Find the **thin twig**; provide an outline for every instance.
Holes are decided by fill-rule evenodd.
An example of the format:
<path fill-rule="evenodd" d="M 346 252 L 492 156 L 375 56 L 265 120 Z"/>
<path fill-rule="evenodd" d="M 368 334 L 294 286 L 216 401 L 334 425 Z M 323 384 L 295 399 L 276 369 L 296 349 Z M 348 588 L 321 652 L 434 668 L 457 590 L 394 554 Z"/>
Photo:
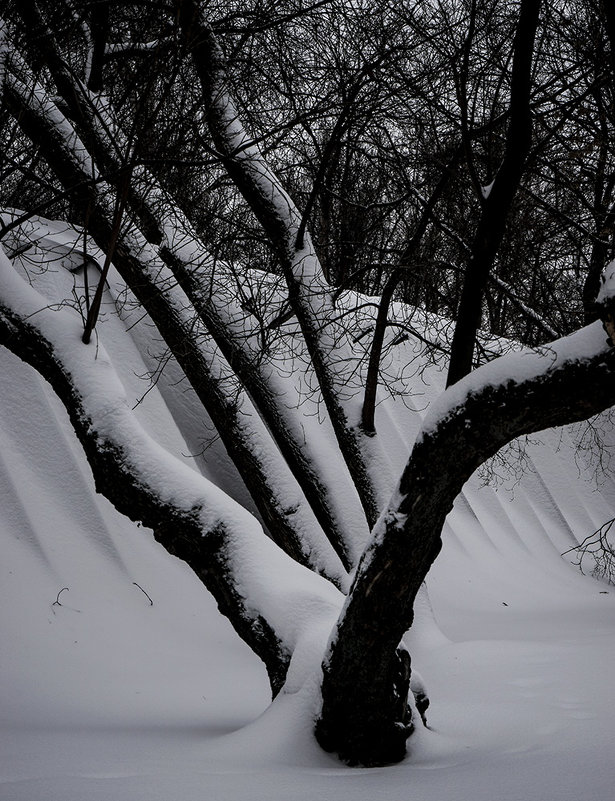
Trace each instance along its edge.
<path fill-rule="evenodd" d="M 57 594 L 56 600 L 52 603 L 52 607 L 56 605 L 61 606 L 63 606 L 62 605 L 59 599 L 62 592 L 67 591 L 70 589 L 67 587 L 63 587 Z"/>
<path fill-rule="evenodd" d="M 137 582 L 133 582 L 133 585 L 137 586 L 144 594 L 148 599 L 150 603 L 151 606 L 153 606 L 153 601 L 151 597 L 149 595 Z"/>

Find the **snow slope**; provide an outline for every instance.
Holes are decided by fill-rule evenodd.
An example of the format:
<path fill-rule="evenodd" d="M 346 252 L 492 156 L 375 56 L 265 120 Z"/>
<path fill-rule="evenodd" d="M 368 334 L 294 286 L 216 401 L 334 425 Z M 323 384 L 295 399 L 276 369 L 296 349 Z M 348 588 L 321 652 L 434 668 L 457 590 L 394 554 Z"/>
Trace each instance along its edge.
<path fill-rule="evenodd" d="M 62 407 L 37 375 L 4 350 L 0 350 L 0 525 L 4 558 L 0 566 L 0 797 L 1 801 L 78 801 L 89 799 L 127 801 L 271 799 L 419 799 L 423 801 L 601 800 L 613 797 L 615 614 L 613 589 L 581 573 L 560 555 L 614 515 L 615 491 L 610 483 L 598 489 L 568 433 L 550 432 L 526 449 L 522 479 L 494 463 L 496 489 L 473 477 L 446 524 L 444 549 L 427 581 L 439 628 L 421 621 L 411 635 L 413 658 L 431 693 L 430 730 L 416 730 L 406 762 L 387 769 L 349 769 L 319 750 L 310 736 L 315 703 L 313 685 L 299 687 L 269 707 L 268 685 L 261 664 L 239 640 L 192 573 L 95 493 L 89 471 Z M 379 405 L 379 425 L 392 477 L 400 469 L 429 401 L 443 382 L 437 370 L 430 368 L 421 397 Z M 162 396 L 156 388 L 145 395 L 138 411 L 143 424 L 189 464 L 192 407 L 184 392 Z M 144 392 L 139 376 L 149 368 L 136 346 L 112 340 L 123 349 L 124 380 L 137 400 Z M 214 443 L 200 467 L 214 476 L 219 469 L 228 490 L 243 492 Z"/>

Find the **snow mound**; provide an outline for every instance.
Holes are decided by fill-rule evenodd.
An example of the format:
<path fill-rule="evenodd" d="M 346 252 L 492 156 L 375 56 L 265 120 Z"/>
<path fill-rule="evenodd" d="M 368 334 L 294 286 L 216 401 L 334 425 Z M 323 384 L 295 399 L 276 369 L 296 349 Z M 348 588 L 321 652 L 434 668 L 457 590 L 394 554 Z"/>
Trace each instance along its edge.
<path fill-rule="evenodd" d="M 6 351 L 0 349 L 0 529 L 3 541 L 0 589 L 0 798 L 7 801 L 81 801 L 85 798 L 120 801 L 274 799 L 420 799 L 424 801 L 531 801 L 601 801 L 612 796 L 615 637 L 614 590 L 581 573 L 562 555 L 615 515 L 615 488 L 610 479 L 595 480 L 593 462 L 577 447 L 586 429 L 547 432 L 492 463 L 488 486 L 485 474 L 472 477 L 446 523 L 443 551 L 428 578 L 429 598 L 409 638 L 414 662 L 430 691 L 429 729 L 417 729 L 405 763 L 385 770 L 348 769 L 318 749 L 312 737 L 312 720 L 317 708 L 318 657 L 328 636 L 330 610 L 320 610 L 318 623 L 299 641 L 285 693 L 270 706 L 267 680 L 260 662 L 241 642 L 191 571 L 156 544 L 151 534 L 121 516 L 95 492 L 90 472 L 63 408 L 38 375 Z M 196 459 L 192 456 L 207 424 L 188 393 L 171 381 L 152 388 L 141 377 L 152 371 L 145 331 L 136 327 L 130 340 L 120 319 L 108 313 L 104 332 L 142 425 L 165 448 L 249 507 L 245 489 L 216 441 Z M 420 395 L 386 400 L 378 406 L 378 429 L 386 459 L 382 472 L 392 480 L 403 465 L 429 405 L 444 385 L 438 366 L 424 366 Z M 316 417 L 306 421 L 311 446 L 331 450 Z M 412 361 L 411 340 L 394 351 L 401 365 Z M 66 265 L 60 264 L 44 280 L 66 280 Z M 605 418 L 606 460 L 613 440 Z"/>

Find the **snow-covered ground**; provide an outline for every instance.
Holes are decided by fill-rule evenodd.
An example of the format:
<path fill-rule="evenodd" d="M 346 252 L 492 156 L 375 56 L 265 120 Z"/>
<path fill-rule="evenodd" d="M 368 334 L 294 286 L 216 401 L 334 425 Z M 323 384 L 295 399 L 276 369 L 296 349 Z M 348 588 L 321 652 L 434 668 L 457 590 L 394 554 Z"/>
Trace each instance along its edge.
<path fill-rule="evenodd" d="M 150 533 L 133 525 L 95 493 L 89 471 L 62 407 L 36 374 L 4 350 L 0 350 L 0 527 L 3 557 L 0 569 L 0 799 L 4 801 L 151 801 L 331 799 L 338 801 L 372 799 L 432 801 L 606 801 L 615 793 L 615 685 L 615 589 L 582 574 L 560 555 L 614 515 L 615 493 L 611 482 L 597 488 L 566 434 L 549 433 L 526 452 L 524 477 L 518 482 L 505 470 L 497 490 L 473 478 L 446 524 L 444 549 L 427 581 L 438 627 L 424 618 L 411 635 L 413 659 L 430 692 L 429 730 L 417 729 L 404 764 L 383 769 L 349 769 L 319 750 L 310 734 L 314 700 L 310 685 L 283 696 L 271 707 L 264 669 L 216 610 L 215 604 L 188 568 L 157 545 Z M 427 402 L 422 396 L 414 409 L 400 401 L 379 407 L 380 430 L 394 470 L 400 468 Z M 157 388 L 146 395 L 138 410 L 142 423 L 177 454 L 189 450 Z M 145 372 L 136 349 L 124 344 L 125 381 L 138 398 L 144 387 L 133 375 Z M 210 471 L 215 472 L 216 447 L 208 455 Z"/>

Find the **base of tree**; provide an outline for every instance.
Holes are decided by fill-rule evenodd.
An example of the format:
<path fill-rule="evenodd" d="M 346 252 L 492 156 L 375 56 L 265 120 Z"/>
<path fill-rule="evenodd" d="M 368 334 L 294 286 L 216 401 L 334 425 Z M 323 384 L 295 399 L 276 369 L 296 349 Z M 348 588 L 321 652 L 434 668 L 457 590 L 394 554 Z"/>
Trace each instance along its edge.
<path fill-rule="evenodd" d="M 325 724 L 321 718 L 316 725 L 316 737 L 319 744 L 325 751 L 337 753 L 340 759 L 351 766 L 376 767 L 398 763 L 405 758 L 407 740 L 414 730 L 413 722 L 405 723 L 400 722 L 387 724 L 374 721 L 373 726 L 356 729 L 341 721 L 329 721 Z"/>
<path fill-rule="evenodd" d="M 336 679 L 325 669 L 326 678 L 323 684 L 323 704 L 321 716 L 316 725 L 316 739 L 325 751 L 337 753 L 340 759 L 353 766 L 358 765 L 369 767 L 383 766 L 399 762 L 406 756 L 406 743 L 414 728 L 411 709 L 408 703 L 410 680 L 410 658 L 406 649 L 400 648 L 394 654 L 388 670 L 381 665 L 373 670 L 366 669 L 363 676 L 356 676 L 355 689 L 363 687 L 363 691 L 351 696 L 336 692 Z"/>

